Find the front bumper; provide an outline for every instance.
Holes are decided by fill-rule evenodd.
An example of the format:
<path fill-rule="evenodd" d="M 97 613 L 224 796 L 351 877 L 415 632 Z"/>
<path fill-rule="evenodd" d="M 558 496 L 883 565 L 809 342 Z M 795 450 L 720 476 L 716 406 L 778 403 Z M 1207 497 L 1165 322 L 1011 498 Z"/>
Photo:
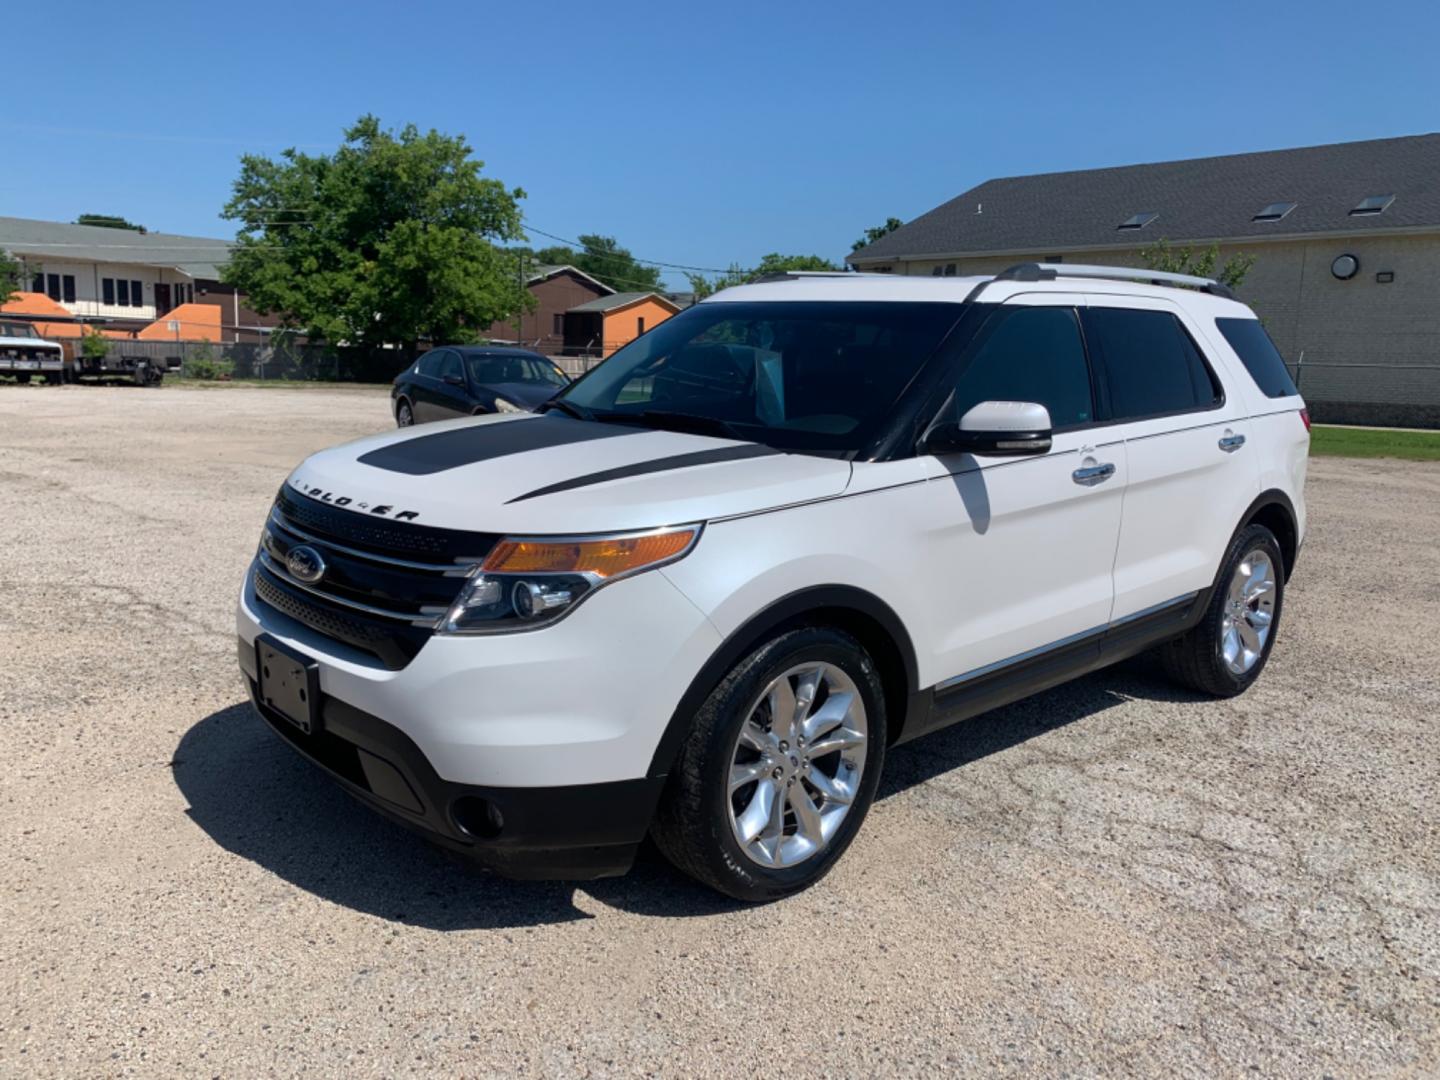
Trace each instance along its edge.
<path fill-rule="evenodd" d="M 332 774 L 352 793 L 383 814 L 512 877 L 584 878 L 623 873 L 648 829 L 665 777 L 648 775 L 656 747 L 682 695 L 721 640 L 713 626 L 662 574 L 652 572 L 600 589 L 569 616 L 543 630 L 476 637 L 434 636 L 405 667 L 394 670 L 289 618 L 257 599 L 249 575 L 237 609 L 238 658 L 257 712 L 292 746 Z M 316 734 L 308 735 L 257 702 L 255 640 L 263 634 L 316 662 L 320 711 Z"/>
<path fill-rule="evenodd" d="M 504 788 L 462 784 L 442 779 L 413 741 L 391 724 L 335 698 L 322 698 L 321 721 L 315 733 L 304 733 L 259 701 L 254 647 L 238 642 L 239 659 L 254 710 L 276 734 L 372 809 L 435 842 L 506 876 L 529 879 L 590 879 L 626 873 L 646 833 L 664 783 L 664 777 L 549 788 Z"/>

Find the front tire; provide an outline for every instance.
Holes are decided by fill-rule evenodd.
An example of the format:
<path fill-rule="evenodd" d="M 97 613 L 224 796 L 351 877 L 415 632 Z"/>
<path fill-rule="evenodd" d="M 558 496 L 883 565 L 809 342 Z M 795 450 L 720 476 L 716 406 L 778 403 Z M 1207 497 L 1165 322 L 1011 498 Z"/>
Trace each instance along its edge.
<path fill-rule="evenodd" d="M 679 754 L 652 830 L 657 846 L 676 867 L 727 896 L 750 902 L 778 900 L 812 885 L 828 872 L 856 835 L 873 800 L 883 766 L 887 729 L 883 688 L 872 659 L 852 636 L 830 627 L 802 627 L 775 636 L 738 663 L 706 699 Z"/>
<path fill-rule="evenodd" d="M 414 420 L 413 409 L 409 401 L 402 398 L 398 403 L 396 409 L 396 418 L 397 426 L 401 428 L 409 427 L 414 425 Z"/>
<path fill-rule="evenodd" d="M 1228 549 L 1210 601 L 1200 622 L 1183 636 L 1165 644 L 1158 652 L 1163 666 L 1172 679 L 1188 687 L 1216 697 L 1233 697 L 1245 691 L 1258 678 L 1268 659 L 1280 624 L 1285 586 L 1283 557 L 1278 541 L 1270 529 L 1255 523 L 1241 530 Z"/>

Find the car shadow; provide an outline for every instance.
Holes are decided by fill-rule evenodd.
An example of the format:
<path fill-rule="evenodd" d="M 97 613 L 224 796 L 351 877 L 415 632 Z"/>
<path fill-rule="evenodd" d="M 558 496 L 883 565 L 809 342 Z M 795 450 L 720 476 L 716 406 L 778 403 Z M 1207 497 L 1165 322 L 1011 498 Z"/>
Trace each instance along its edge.
<path fill-rule="evenodd" d="M 576 902 L 578 888 L 601 904 L 640 915 L 664 917 L 707 916 L 746 906 L 714 893 L 673 870 L 647 842 L 628 876 L 583 883 L 515 882 L 487 872 L 429 844 L 365 808 L 282 741 L 242 701 L 201 719 L 183 735 L 170 763 L 175 782 L 188 803 L 187 816 L 221 847 L 329 902 L 383 919 L 441 931 L 514 928 L 593 918 Z M 1126 663 L 890 750 L 878 798 L 886 799 L 1040 734 L 1083 720 L 1129 699 L 1185 700 L 1186 694 L 1165 683 L 1145 660 Z"/>

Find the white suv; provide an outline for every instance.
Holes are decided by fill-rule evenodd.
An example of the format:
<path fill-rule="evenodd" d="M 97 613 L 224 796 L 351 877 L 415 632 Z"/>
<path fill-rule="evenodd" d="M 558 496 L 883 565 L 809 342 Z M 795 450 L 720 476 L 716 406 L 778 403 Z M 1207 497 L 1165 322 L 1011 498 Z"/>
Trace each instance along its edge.
<path fill-rule="evenodd" d="M 280 489 L 238 605 L 239 659 L 259 712 L 278 733 L 373 807 L 514 877 L 591 877 L 625 872 L 647 832 L 679 867 L 722 892 L 751 901 L 782 897 L 821 878 L 862 826 L 889 747 L 1155 646 L 1175 677 L 1208 695 L 1240 694 L 1257 678 L 1275 641 L 1286 583 L 1303 539 L 1308 416 L 1282 361 L 1254 314 L 1213 281 L 1107 268 L 1027 264 L 987 279 L 798 274 L 724 291 L 650 330 L 533 414 L 489 415 L 379 435 L 309 457 Z"/>

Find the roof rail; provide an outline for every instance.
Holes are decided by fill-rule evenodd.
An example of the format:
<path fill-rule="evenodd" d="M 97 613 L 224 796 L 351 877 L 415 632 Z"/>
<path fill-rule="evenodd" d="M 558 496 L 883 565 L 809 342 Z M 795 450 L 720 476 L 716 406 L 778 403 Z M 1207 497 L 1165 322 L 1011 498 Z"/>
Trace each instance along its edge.
<path fill-rule="evenodd" d="M 1175 273 L 1135 268 L 1072 264 L 1041 264 L 1032 262 L 1015 265 L 996 275 L 992 280 L 1025 282 L 1052 281 L 1062 277 L 1086 278 L 1141 282 L 1155 285 L 1189 287 L 1216 296 L 1233 300 L 1234 294 L 1227 286 L 1213 279 Z"/>
<path fill-rule="evenodd" d="M 832 278 L 893 277 L 893 275 L 870 272 L 856 271 L 782 270 L 770 272 L 755 279 L 747 284 L 765 283 L 806 278 Z"/>

